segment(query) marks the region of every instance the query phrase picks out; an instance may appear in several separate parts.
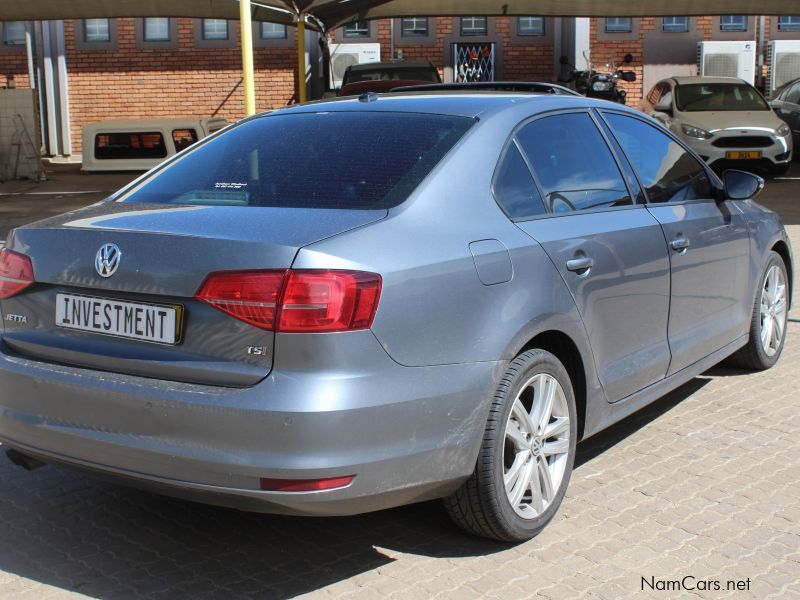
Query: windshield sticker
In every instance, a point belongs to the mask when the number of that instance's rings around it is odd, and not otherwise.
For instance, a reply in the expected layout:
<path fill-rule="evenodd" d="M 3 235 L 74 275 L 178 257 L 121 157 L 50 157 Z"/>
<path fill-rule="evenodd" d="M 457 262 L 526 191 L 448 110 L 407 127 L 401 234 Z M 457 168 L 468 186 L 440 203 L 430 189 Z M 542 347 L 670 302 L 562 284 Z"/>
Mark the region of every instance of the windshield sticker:
<path fill-rule="evenodd" d="M 218 182 L 214 184 L 214 189 L 226 189 L 237 190 L 242 189 L 248 186 L 248 183 L 234 182 Z"/>

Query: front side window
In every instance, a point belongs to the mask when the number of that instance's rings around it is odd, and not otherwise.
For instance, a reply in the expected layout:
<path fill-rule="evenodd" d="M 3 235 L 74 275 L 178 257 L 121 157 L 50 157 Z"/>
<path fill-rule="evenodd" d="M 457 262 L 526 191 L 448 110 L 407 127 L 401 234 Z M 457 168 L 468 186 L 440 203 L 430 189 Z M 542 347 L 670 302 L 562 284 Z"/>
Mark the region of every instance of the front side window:
<path fill-rule="evenodd" d="M 778 29 L 781 31 L 800 31 L 800 16 L 780 16 L 778 19 Z"/>
<path fill-rule="evenodd" d="M 784 101 L 789 103 L 800 104 L 800 83 L 796 83 L 788 90 L 784 97 Z"/>
<path fill-rule="evenodd" d="M 679 111 L 686 112 L 721 111 L 733 111 L 772 110 L 760 94 L 751 86 L 740 83 L 715 83 L 713 84 L 692 84 L 676 86 L 676 105 Z"/>
<path fill-rule="evenodd" d="M 412 17 L 401 19 L 401 36 L 406 37 L 418 37 L 427 36 L 429 32 L 428 19 L 424 17 Z"/>
<path fill-rule="evenodd" d="M 664 32 L 689 32 L 689 17 L 684 16 L 663 17 L 662 27 Z"/>
<path fill-rule="evenodd" d="M 523 127 L 517 134 L 517 138 L 532 167 L 544 195 L 544 204 L 548 211 L 557 213 L 632 205 L 632 201 L 614 157 L 592 118 L 587 113 L 573 113 L 540 118 Z"/>
<path fill-rule="evenodd" d="M 651 203 L 662 203 L 712 198 L 712 187 L 705 170 L 701 163 L 687 152 L 677 143 L 656 127 L 633 117 L 608 112 L 605 116 L 636 171 Z"/>
<path fill-rule="evenodd" d="M 611 17 L 605 19 L 605 31 L 608 33 L 628 33 L 632 32 L 632 18 L 628 17 Z"/>
<path fill-rule="evenodd" d="M 2 24 L 3 43 L 9 45 L 18 45 L 25 44 L 25 36 L 26 30 L 24 21 L 7 21 Z"/>
<path fill-rule="evenodd" d="M 544 23 L 544 17 L 522 16 L 524 17 L 518 17 L 518 35 L 523 36 L 542 36 L 545 34 Z"/>
<path fill-rule="evenodd" d="M 741 32 L 747 31 L 747 17 L 743 15 L 724 15 L 720 17 L 720 31 Z"/>
<path fill-rule="evenodd" d="M 170 35 L 169 18 L 144 18 L 144 41 L 170 41 Z"/>
<path fill-rule="evenodd" d="M 84 19 L 84 38 L 87 43 L 110 42 L 110 28 L 109 19 L 105 18 L 98 19 Z"/>
<path fill-rule="evenodd" d="M 497 202 L 511 219 L 521 219 L 528 218 L 545 213 L 544 203 L 532 177 L 531 173 L 515 142 L 512 142 L 498 166 L 494 183 L 494 195 Z"/>
<path fill-rule="evenodd" d="M 187 129 L 177 129 L 172 131 L 172 138 L 176 151 L 178 152 L 190 146 L 198 140 L 196 129 L 189 128 Z"/>
<path fill-rule="evenodd" d="M 202 36 L 204 40 L 227 40 L 229 36 L 228 31 L 228 21 L 224 19 L 202 19 Z"/>
<path fill-rule="evenodd" d="M 487 35 L 487 17 L 482 16 L 461 17 L 461 35 L 465 36 L 480 35 Z"/>
<path fill-rule="evenodd" d="M 155 159 L 167 157 L 167 151 L 163 135 L 159 132 L 115 132 L 113 133 L 98 133 L 95 137 L 94 151 L 96 160 L 124 159 Z"/>
<path fill-rule="evenodd" d="M 287 38 L 287 28 L 284 24 L 265 22 L 260 22 L 260 35 L 261 39 L 283 39 Z"/>
<path fill-rule="evenodd" d="M 357 21 L 343 26 L 343 34 L 345 38 L 366 38 L 370 37 L 370 25 L 368 21 Z"/>
<path fill-rule="evenodd" d="M 120 200 L 124 202 L 164 203 L 182 205 L 214 205 L 373 210 L 390 208 L 403 202 L 475 122 L 472 118 L 414 113 L 330 111 L 331 112 L 265 116 L 238 125 L 192 149 L 183 157 L 151 177 Z"/>

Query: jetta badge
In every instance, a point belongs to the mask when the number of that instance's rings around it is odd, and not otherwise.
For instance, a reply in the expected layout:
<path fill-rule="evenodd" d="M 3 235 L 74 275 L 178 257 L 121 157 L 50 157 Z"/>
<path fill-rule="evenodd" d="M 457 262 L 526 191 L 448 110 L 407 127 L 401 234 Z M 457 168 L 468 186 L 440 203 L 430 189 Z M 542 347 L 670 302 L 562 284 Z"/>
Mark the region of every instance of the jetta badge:
<path fill-rule="evenodd" d="M 100 276 L 106 278 L 111 277 L 118 269 L 122 254 L 118 246 L 112 243 L 107 243 L 98 250 L 95 261 L 95 269 Z"/>

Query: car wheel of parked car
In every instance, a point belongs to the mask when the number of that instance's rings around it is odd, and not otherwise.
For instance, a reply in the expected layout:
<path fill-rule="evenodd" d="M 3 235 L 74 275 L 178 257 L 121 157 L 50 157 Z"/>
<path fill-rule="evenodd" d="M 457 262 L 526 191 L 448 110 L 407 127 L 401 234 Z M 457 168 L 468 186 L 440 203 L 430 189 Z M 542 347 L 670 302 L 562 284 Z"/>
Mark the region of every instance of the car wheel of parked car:
<path fill-rule="evenodd" d="M 554 516 L 564 496 L 573 467 L 577 437 L 577 417 L 572 386 L 566 370 L 554 355 L 543 350 L 536 349 L 525 352 L 512 361 L 502 379 L 494 396 L 475 470 L 468 480 L 452 495 L 445 499 L 445 507 L 456 524 L 471 533 L 496 540 L 513 542 L 527 540 L 538 534 Z"/>
<path fill-rule="evenodd" d="M 729 358 L 728 363 L 732 366 L 755 370 L 763 370 L 772 367 L 781 355 L 785 339 L 788 313 L 788 279 L 785 264 L 780 255 L 775 252 L 771 252 L 766 266 L 761 276 L 760 283 L 756 296 L 750 327 L 750 339 L 746 345 Z"/>

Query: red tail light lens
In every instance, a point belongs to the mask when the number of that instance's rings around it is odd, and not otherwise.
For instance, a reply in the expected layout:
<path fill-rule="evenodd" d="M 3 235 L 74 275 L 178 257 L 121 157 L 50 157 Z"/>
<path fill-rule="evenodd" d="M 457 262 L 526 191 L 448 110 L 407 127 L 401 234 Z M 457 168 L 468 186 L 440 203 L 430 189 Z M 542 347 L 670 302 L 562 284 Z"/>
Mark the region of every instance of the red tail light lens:
<path fill-rule="evenodd" d="M 209 276 L 196 294 L 196 298 L 238 319 L 264 329 L 289 333 L 346 331 L 370 328 L 375 315 L 381 291 L 381 278 L 378 274 L 352 271 L 319 270 L 219 272 Z"/>
<path fill-rule="evenodd" d="M 34 277 L 33 268 L 31 260 L 28 256 L 3 248 L 0 252 L 0 299 L 5 299 L 17 294 L 34 283 Z"/>
<path fill-rule="evenodd" d="M 223 272 L 210 275 L 205 281 L 197 293 L 196 298 L 238 319 L 258 327 L 271 330 L 274 326 L 278 300 L 283 287 L 286 271 L 257 271 Z"/>
<path fill-rule="evenodd" d="M 379 275 L 370 273 L 343 271 L 289 271 L 286 285 L 281 304 L 278 331 L 285 332 L 327 332 L 365 329 L 371 326 L 377 308 L 381 287 L 381 279 Z"/>

